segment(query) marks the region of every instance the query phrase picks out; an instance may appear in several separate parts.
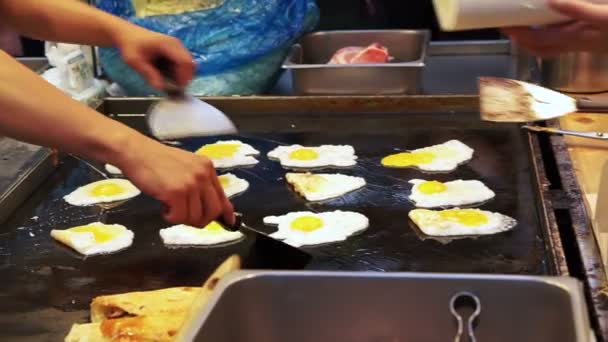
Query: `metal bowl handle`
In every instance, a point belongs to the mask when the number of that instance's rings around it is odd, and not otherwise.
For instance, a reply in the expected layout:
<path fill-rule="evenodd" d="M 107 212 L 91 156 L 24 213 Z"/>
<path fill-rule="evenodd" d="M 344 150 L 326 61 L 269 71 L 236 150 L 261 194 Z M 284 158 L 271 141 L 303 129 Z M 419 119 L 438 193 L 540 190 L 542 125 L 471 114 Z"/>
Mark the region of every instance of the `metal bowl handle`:
<path fill-rule="evenodd" d="M 481 304 L 479 298 L 474 294 L 470 292 L 460 292 L 451 297 L 450 303 L 450 310 L 452 314 L 456 319 L 458 324 L 458 328 L 457 333 L 454 339 L 454 342 L 476 342 L 476 338 L 474 334 L 475 323 L 481 312 Z M 461 310 L 468 307 L 468 308 L 473 310 L 465 324 L 465 316 L 461 314 Z M 467 331 L 465 332 L 465 325 Z"/>

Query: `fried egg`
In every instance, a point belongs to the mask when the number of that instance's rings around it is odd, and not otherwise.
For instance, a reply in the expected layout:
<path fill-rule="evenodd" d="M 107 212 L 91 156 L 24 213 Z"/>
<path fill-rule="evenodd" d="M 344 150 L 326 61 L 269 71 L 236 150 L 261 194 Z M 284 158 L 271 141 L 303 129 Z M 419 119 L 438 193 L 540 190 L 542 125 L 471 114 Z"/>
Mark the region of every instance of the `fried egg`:
<path fill-rule="evenodd" d="M 424 234 L 431 236 L 452 236 L 487 235 L 499 233 L 511 230 L 516 226 L 517 220 L 502 214 L 478 209 L 463 209 L 455 208 L 451 209 L 438 211 L 425 209 L 416 209 L 409 212 L 409 217 Z"/>
<path fill-rule="evenodd" d="M 366 182 L 364 178 L 338 174 L 323 174 L 301 173 L 286 173 L 286 181 L 293 187 L 295 191 L 309 201 L 320 201 L 338 197 L 366 186 Z"/>
<path fill-rule="evenodd" d="M 176 246 L 180 245 L 183 246 L 206 245 L 205 246 L 221 244 L 238 240 L 245 236 L 239 231 L 233 232 L 227 231 L 218 223 L 214 221 L 203 228 L 198 228 L 186 225 L 177 225 L 160 230 L 160 235 L 165 245 Z"/>
<path fill-rule="evenodd" d="M 64 197 L 65 201 L 72 205 L 81 206 L 94 205 L 92 204 L 115 202 L 129 199 L 138 196 L 141 192 L 129 181 L 125 179 L 106 179 L 88 184 L 77 189 Z"/>
<path fill-rule="evenodd" d="M 99 254 L 106 254 L 119 251 L 131 246 L 135 234 L 122 225 L 114 224 L 106 224 L 99 222 L 95 222 L 84 226 L 73 227 L 68 229 L 60 230 L 55 229 L 51 231 L 51 236 L 56 240 L 70 247 L 80 253 L 87 256 Z"/>
<path fill-rule="evenodd" d="M 495 193 L 480 181 L 474 180 L 457 180 L 443 183 L 438 181 L 428 181 L 417 179 L 412 179 L 409 183 L 413 184 L 412 192 L 409 198 L 418 208 L 432 208 L 471 205 L 485 202 L 495 197 Z"/>
<path fill-rule="evenodd" d="M 357 159 L 354 148 L 349 145 L 324 145 L 316 147 L 305 147 L 301 145 L 293 145 L 289 146 L 280 146 L 269 152 L 268 157 L 272 159 L 277 160 L 285 167 L 298 168 L 342 167 L 349 167 L 355 165 Z"/>
<path fill-rule="evenodd" d="M 105 170 L 109 173 L 113 175 L 121 175 L 123 174 L 121 170 L 117 167 L 113 165 L 109 164 L 105 164 Z"/>
<path fill-rule="evenodd" d="M 369 222 L 368 218 L 360 213 L 336 210 L 332 212 L 315 213 L 311 212 L 294 212 L 279 216 L 268 216 L 263 219 L 264 223 L 268 225 L 277 225 L 278 231 L 270 235 L 272 238 L 283 240 L 288 244 L 297 247 L 308 245 L 315 245 L 346 240 L 350 236 L 364 230 L 369 227 Z"/>
<path fill-rule="evenodd" d="M 401 168 L 415 167 L 421 170 L 442 172 L 455 170 L 460 165 L 472 159 L 474 150 L 458 140 L 451 140 L 441 144 L 418 149 L 407 152 L 403 152 L 387 156 L 381 160 L 382 165 L 386 167 Z"/>
<path fill-rule="evenodd" d="M 226 197 L 230 198 L 246 191 L 249 187 L 249 182 L 243 179 L 238 177 L 231 173 L 227 173 L 219 176 L 218 178 L 223 189 Z"/>
<path fill-rule="evenodd" d="M 204 156 L 211 159 L 215 168 L 230 168 L 240 166 L 246 166 L 258 164 L 258 160 L 254 156 L 259 154 L 260 152 L 249 145 L 237 140 L 229 140 L 227 141 L 220 141 L 210 144 L 204 145 L 195 152 L 198 155 Z"/>

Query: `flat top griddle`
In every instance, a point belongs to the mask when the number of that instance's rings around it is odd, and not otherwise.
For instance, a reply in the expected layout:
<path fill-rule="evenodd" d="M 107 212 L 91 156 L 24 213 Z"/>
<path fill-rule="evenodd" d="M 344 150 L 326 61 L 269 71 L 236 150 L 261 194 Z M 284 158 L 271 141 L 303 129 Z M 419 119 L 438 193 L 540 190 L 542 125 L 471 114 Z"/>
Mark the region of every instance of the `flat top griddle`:
<path fill-rule="evenodd" d="M 370 226 L 366 231 L 343 242 L 304 249 L 314 256 L 307 269 L 314 270 L 449 272 L 546 275 L 558 273 L 539 201 L 531 160 L 531 147 L 526 135 L 517 126 L 488 124 L 477 120 L 477 114 L 398 114 L 293 115 L 287 116 L 257 114 L 233 117 L 242 130 L 241 136 L 185 139 L 182 147 L 191 150 L 220 139 L 238 139 L 253 146 L 262 152 L 257 166 L 229 171 L 251 182 L 250 190 L 232 200 L 248 225 L 266 232 L 275 230 L 262 224 L 264 216 L 303 210 L 320 211 L 340 209 L 359 211 L 370 218 Z M 237 253 L 245 257 L 245 267 L 265 268 L 256 258 L 251 241 L 246 240 L 220 248 L 191 248 L 171 249 L 163 246 L 157 231 L 170 225 L 161 219 L 159 203 L 144 195 L 106 213 L 104 222 L 124 224 L 136 233 L 133 247 L 116 254 L 85 258 L 54 241 L 49 234 L 52 228 L 65 228 L 92 222 L 100 219 L 100 209 L 93 207 L 72 207 L 61 198 L 79 186 L 100 179 L 99 175 L 80 162 L 67 158 L 31 198 L 19 208 L 0 230 L 0 333 L 2 341 L 30 340 L 53 341 L 62 340 L 73 322 L 86 322 L 90 300 L 97 295 L 174 286 L 200 285 L 217 265 L 230 254 Z M 414 207 L 407 199 L 411 186 L 407 181 L 414 178 L 447 180 L 462 179 L 480 179 L 496 192 L 496 198 L 481 208 L 515 217 L 519 223 L 514 231 L 475 239 L 458 239 L 446 244 L 430 239 L 422 239 L 407 219 L 407 214 Z M 318 203 L 308 203 L 288 188 L 284 179 L 285 171 L 278 162 L 268 160 L 265 154 L 279 144 L 352 144 L 359 157 L 357 166 L 349 169 L 325 169 L 324 172 L 338 172 L 365 177 L 368 183 L 365 188 L 340 198 Z M 445 174 L 427 174 L 414 169 L 386 169 L 379 164 L 382 157 L 400 150 L 413 149 L 445 142 L 456 138 L 475 149 L 475 158 L 453 172 Z"/>

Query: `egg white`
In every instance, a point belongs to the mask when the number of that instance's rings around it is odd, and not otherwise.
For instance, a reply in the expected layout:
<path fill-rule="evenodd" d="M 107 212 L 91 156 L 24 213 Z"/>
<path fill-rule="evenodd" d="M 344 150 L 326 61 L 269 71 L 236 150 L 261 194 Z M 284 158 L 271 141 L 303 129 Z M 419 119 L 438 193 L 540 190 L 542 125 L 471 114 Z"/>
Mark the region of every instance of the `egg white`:
<path fill-rule="evenodd" d="M 64 196 L 64 200 L 71 205 L 80 206 L 84 206 L 96 204 L 113 202 L 125 200 L 138 196 L 141 192 L 129 181 L 125 179 L 104 179 L 106 180 L 97 181 L 78 188 L 68 195 Z M 95 187 L 103 184 L 114 184 L 122 188 L 123 192 L 113 195 L 94 196 L 91 192 Z"/>
<path fill-rule="evenodd" d="M 436 157 L 432 162 L 424 164 L 419 164 L 405 167 L 413 167 L 424 171 L 437 172 L 446 172 L 455 170 L 458 166 L 467 162 L 473 158 L 474 150 L 465 144 L 457 140 L 451 140 L 442 144 L 416 149 L 408 152 L 416 153 L 417 152 L 430 152 L 436 155 Z M 399 168 L 396 166 L 384 165 L 387 167 Z"/>
<path fill-rule="evenodd" d="M 300 145 L 292 145 L 288 146 L 279 146 L 266 155 L 271 159 L 279 161 L 283 167 L 298 168 L 341 167 L 348 167 L 356 165 L 357 156 L 353 147 L 349 145 L 323 145 L 316 147 L 307 147 Z M 313 150 L 318 154 L 318 158 L 310 160 L 301 160 L 289 158 L 291 153 L 300 149 L 309 149 Z"/>
<path fill-rule="evenodd" d="M 213 231 L 206 228 L 198 228 L 186 225 L 176 225 L 163 229 L 161 229 L 159 233 L 164 244 L 170 246 L 208 246 L 222 244 L 242 239 L 244 236 L 240 231 L 232 232 L 223 229 L 218 231 Z"/>
<path fill-rule="evenodd" d="M 445 191 L 437 193 L 429 194 L 420 191 L 419 186 L 426 180 L 414 179 L 408 182 L 414 185 L 409 199 L 419 208 L 437 208 L 444 207 L 465 206 L 483 203 L 495 197 L 495 193 L 483 183 L 477 180 L 457 180 L 442 183 L 448 188 Z"/>
<path fill-rule="evenodd" d="M 271 237 L 282 240 L 286 243 L 295 247 L 316 245 L 346 240 L 351 235 L 361 232 L 369 227 L 369 221 L 367 217 L 359 213 L 354 212 L 335 210 L 337 211 L 319 213 L 307 212 L 293 212 L 280 216 L 268 216 L 263 219 L 263 222 L 268 225 L 277 226 L 278 231 L 269 235 Z M 291 228 L 291 223 L 296 219 L 303 216 L 313 216 L 323 220 L 323 226 L 316 230 L 309 232 L 305 232 L 297 230 Z"/>
<path fill-rule="evenodd" d="M 96 242 L 94 232 L 74 232 L 69 229 L 59 230 L 55 229 L 51 231 L 51 236 L 56 240 L 70 247 L 79 253 L 87 256 L 113 253 L 127 248 L 132 245 L 134 234 L 132 231 L 121 225 L 115 224 L 108 225 L 100 222 L 94 222 L 83 227 L 98 227 L 103 230 L 110 232 L 114 232 L 114 236 L 111 240 L 103 242 Z"/>
<path fill-rule="evenodd" d="M 228 184 L 224 185 L 222 183 L 222 187 L 226 196 L 226 197 L 230 198 L 235 196 L 244 192 L 248 189 L 250 185 L 248 181 L 244 179 L 238 177 L 231 173 L 225 173 L 227 174 L 219 175 L 220 179 L 228 180 Z"/>
<path fill-rule="evenodd" d="M 227 140 L 223 141 L 218 141 L 212 144 L 207 144 L 200 147 L 199 150 L 204 147 L 209 145 L 220 144 L 236 144 L 240 145 L 240 146 L 234 155 L 229 157 L 221 158 L 213 158 L 207 157 L 212 161 L 215 168 L 232 168 L 240 166 L 249 166 L 257 164 L 258 160 L 254 156 L 260 155 L 258 154 L 261 153 L 250 145 L 237 140 Z"/>
<path fill-rule="evenodd" d="M 121 175 L 123 174 L 121 170 L 117 167 L 113 165 L 109 164 L 105 164 L 105 170 L 109 173 L 113 175 Z"/>
<path fill-rule="evenodd" d="M 338 197 L 350 192 L 357 190 L 365 186 L 366 182 L 364 178 L 340 174 L 322 174 L 300 173 L 286 173 L 286 181 L 293 187 L 295 191 L 309 201 L 320 201 Z"/>
<path fill-rule="evenodd" d="M 439 216 L 439 211 L 424 209 L 415 209 L 409 212 L 408 216 L 423 233 L 429 236 L 463 236 L 490 235 L 508 231 L 513 229 L 517 224 L 516 220 L 508 216 L 498 213 L 476 209 L 471 209 L 482 212 L 488 219 L 487 223 L 476 226 L 467 226 L 454 221 L 445 220 Z"/>

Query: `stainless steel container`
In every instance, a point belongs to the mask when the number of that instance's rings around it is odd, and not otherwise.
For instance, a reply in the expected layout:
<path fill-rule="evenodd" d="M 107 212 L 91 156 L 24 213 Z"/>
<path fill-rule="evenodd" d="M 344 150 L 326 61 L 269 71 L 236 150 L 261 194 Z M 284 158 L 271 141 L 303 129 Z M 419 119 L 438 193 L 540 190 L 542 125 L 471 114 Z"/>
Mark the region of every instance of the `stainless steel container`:
<path fill-rule="evenodd" d="M 431 32 L 424 30 L 371 30 L 369 31 L 321 31 L 304 36 L 292 49 L 285 61 L 283 68 L 292 71 L 293 90 L 296 94 L 305 95 L 360 95 L 375 94 L 379 95 L 398 94 L 415 94 L 421 91 L 421 74 L 425 64 L 426 52 Z M 390 55 L 394 57 L 394 62 L 381 64 L 333 65 L 327 64 L 336 51 L 346 46 L 366 46 L 374 42 L 382 44 L 388 48 Z"/>
<path fill-rule="evenodd" d="M 184 326 L 182 341 L 238 342 L 243 341 L 316 341 L 454 341 L 458 330 L 457 317 L 462 313 L 463 322 L 470 321 L 478 341 L 552 341 L 593 341 L 592 334 L 588 319 L 582 286 L 576 279 L 564 277 L 539 277 L 448 274 L 400 273 L 309 272 L 242 271 L 231 274 L 220 282 L 206 307 Z M 451 311 L 455 306 L 454 299 L 464 293 L 474 296 L 479 315 L 472 321 L 474 307 L 455 307 L 458 316 Z"/>
<path fill-rule="evenodd" d="M 577 52 L 561 55 L 559 58 L 542 60 L 541 65 L 542 81 L 543 85 L 560 91 L 574 93 L 595 93 L 608 91 L 608 54 L 602 53 Z"/>

